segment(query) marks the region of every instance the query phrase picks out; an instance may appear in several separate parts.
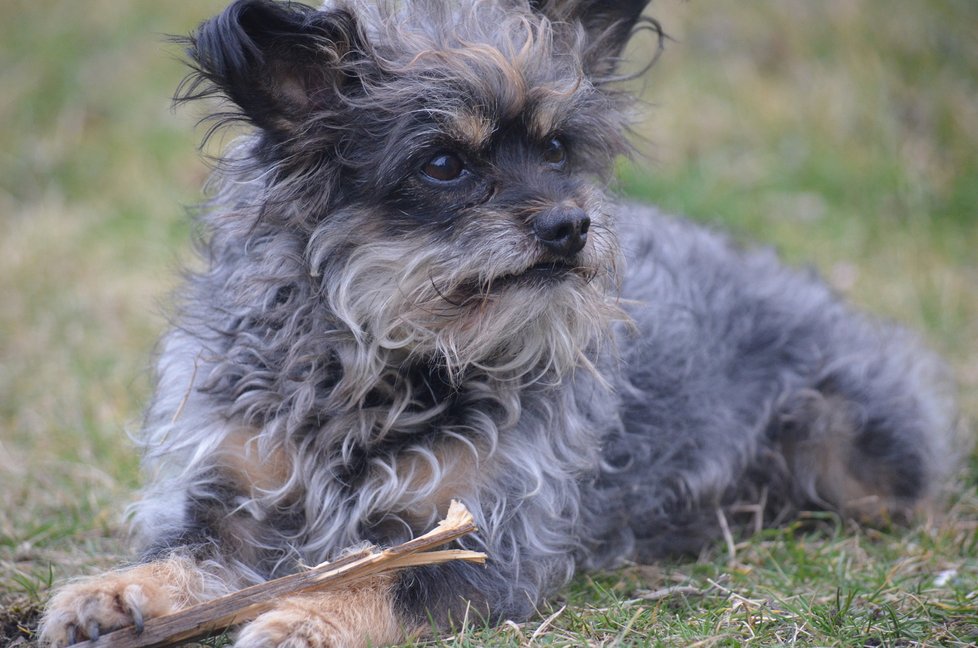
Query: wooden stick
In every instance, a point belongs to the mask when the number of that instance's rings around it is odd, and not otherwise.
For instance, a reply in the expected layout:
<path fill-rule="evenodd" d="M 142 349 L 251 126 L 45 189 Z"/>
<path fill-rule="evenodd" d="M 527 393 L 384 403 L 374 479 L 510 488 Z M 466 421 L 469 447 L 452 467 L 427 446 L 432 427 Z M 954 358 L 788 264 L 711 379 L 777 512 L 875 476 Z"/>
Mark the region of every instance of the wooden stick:
<path fill-rule="evenodd" d="M 368 548 L 330 563 L 324 563 L 297 573 L 255 585 L 216 599 L 202 603 L 169 615 L 146 620 L 143 631 L 137 634 L 133 625 L 105 634 L 97 641 L 88 641 L 76 644 L 74 648 L 160 648 L 224 633 L 231 627 L 251 620 L 273 607 L 276 601 L 282 597 L 299 593 L 340 588 L 364 577 L 390 570 L 460 560 L 484 564 L 486 557 L 485 553 L 462 550 L 428 551 L 477 530 L 471 515 L 462 503 L 453 500 L 446 517 L 431 531 L 408 542 L 386 549 Z"/>

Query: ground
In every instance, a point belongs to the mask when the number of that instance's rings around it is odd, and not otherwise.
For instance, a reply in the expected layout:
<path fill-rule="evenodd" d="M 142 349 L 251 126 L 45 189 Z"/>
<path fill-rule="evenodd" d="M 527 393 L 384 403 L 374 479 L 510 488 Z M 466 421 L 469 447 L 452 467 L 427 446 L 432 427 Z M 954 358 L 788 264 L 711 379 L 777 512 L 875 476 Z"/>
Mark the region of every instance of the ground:
<path fill-rule="evenodd" d="M 37 612 L 54 580 L 115 565 L 126 558 L 121 513 L 139 487 L 138 460 L 128 442 L 148 393 L 151 352 L 180 266 L 189 260 L 190 228 L 182 207 L 193 204 L 208 170 L 195 151 L 195 109 L 170 110 L 168 98 L 182 75 L 178 51 L 162 35 L 185 33 L 222 4 L 216 0 L 152 2 L 10 0 L 0 4 L 0 515 L 0 644 L 30 644 Z M 621 168 L 622 191 L 779 248 L 791 263 L 814 266 L 842 293 L 868 310 L 915 328 L 948 359 L 959 385 L 966 429 L 974 432 L 978 406 L 978 5 L 971 0 L 894 3 L 887 0 L 740 3 L 657 1 L 651 9 L 673 38 L 662 60 L 639 84 L 647 101 L 635 135 L 641 155 Z M 741 645 L 970 645 L 978 640 L 978 459 L 966 455 L 945 504 L 906 527 L 867 528 L 815 513 L 784 529 L 720 544 L 695 560 L 581 578 L 531 623 L 444 637 L 445 645 Z"/>

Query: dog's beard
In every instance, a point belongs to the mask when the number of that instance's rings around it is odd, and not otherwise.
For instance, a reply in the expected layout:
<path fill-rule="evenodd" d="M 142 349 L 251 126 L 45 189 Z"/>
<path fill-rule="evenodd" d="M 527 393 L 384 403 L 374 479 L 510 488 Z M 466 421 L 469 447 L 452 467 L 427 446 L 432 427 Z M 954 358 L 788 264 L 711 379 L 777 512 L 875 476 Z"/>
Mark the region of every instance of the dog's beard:
<path fill-rule="evenodd" d="M 323 289 L 333 313 L 353 333 L 359 357 L 352 365 L 375 375 L 389 365 L 418 360 L 441 365 L 453 381 L 473 367 L 505 379 L 531 379 L 564 374 L 578 367 L 590 368 L 595 350 L 608 339 L 612 321 L 625 318 L 617 306 L 618 252 L 617 239 L 609 226 L 593 226 L 587 247 L 574 264 L 527 263 L 535 257 L 514 239 L 509 246 L 505 237 L 485 238 L 494 244 L 477 249 L 418 236 L 360 242 L 338 255 L 335 245 L 319 243 L 336 236 L 313 237 L 310 247 L 312 266 L 322 268 Z"/>

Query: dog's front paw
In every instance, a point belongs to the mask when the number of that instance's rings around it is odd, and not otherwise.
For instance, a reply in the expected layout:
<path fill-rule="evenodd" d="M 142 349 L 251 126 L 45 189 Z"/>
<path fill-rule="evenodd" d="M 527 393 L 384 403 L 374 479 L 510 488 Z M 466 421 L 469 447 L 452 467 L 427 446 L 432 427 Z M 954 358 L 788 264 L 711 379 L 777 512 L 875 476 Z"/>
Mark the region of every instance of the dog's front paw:
<path fill-rule="evenodd" d="M 385 575 L 338 592 L 313 593 L 286 598 L 277 602 L 274 608 L 260 615 L 241 629 L 234 648 L 364 648 L 368 646 L 382 646 L 401 641 L 409 636 L 393 613 L 389 588 L 389 578 Z"/>
<path fill-rule="evenodd" d="M 82 580 L 66 585 L 55 594 L 49 603 L 42 620 L 39 634 L 41 643 L 56 647 L 67 646 L 86 639 L 94 640 L 103 634 L 128 625 L 133 625 L 140 631 L 145 619 L 164 615 L 174 611 L 175 606 L 169 591 L 151 578 L 151 571 L 137 569 L 110 573 Z"/>
<path fill-rule="evenodd" d="M 235 648 L 345 648 L 350 645 L 338 627 L 325 618 L 323 609 L 300 597 L 294 597 L 278 603 L 274 609 L 259 616 L 243 628 L 234 644 Z"/>

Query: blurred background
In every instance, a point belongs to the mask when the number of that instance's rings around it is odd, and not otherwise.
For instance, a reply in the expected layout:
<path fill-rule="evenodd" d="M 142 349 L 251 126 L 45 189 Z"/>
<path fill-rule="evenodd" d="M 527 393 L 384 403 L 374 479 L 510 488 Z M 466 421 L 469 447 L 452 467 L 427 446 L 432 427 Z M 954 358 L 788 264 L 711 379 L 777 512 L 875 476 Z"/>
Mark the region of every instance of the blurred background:
<path fill-rule="evenodd" d="M 151 355 L 180 266 L 193 262 L 186 208 L 197 202 L 207 170 L 197 151 L 203 105 L 173 111 L 168 100 L 183 74 L 179 48 L 166 42 L 164 34 L 185 34 L 225 4 L 217 0 L 149 2 L 5 0 L 0 6 L 0 642 L 18 636 L 17 624 L 28 626 L 50 580 L 116 563 L 124 555 L 119 537 L 121 512 L 138 487 L 138 461 L 125 435 L 136 427 L 149 390 Z M 913 326 L 949 360 L 960 387 L 964 415 L 978 417 L 978 3 L 973 0 L 771 0 L 762 2 L 657 0 L 651 10 L 672 37 L 659 64 L 637 84 L 647 102 L 636 133 L 642 155 L 621 166 L 621 191 L 734 231 L 738 238 L 775 245 L 792 264 L 814 266 L 842 293 L 872 312 Z M 960 487 L 973 492 L 978 472 L 973 459 Z"/>

